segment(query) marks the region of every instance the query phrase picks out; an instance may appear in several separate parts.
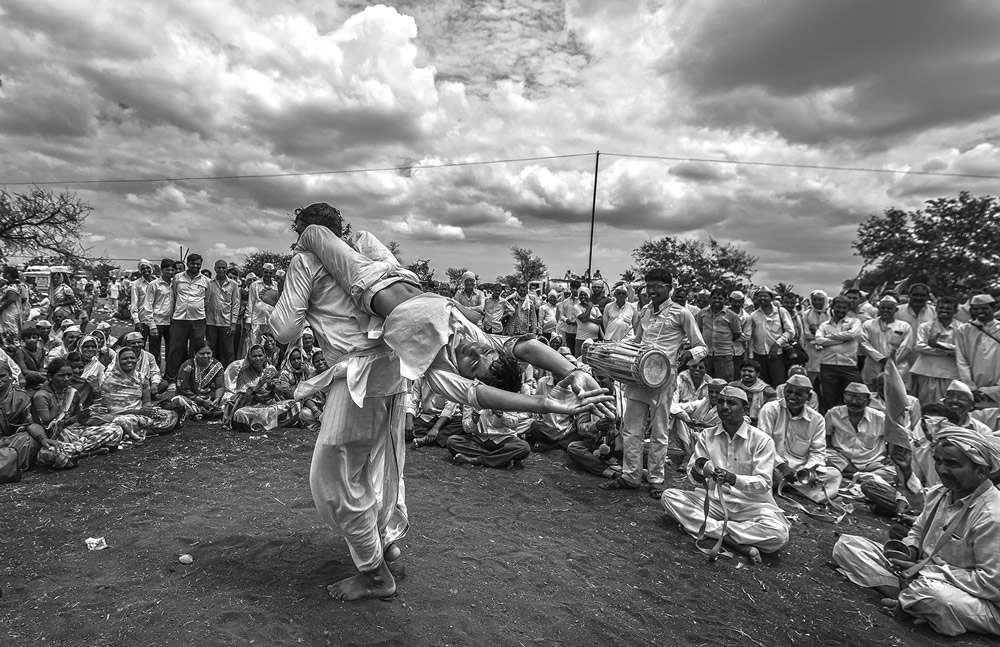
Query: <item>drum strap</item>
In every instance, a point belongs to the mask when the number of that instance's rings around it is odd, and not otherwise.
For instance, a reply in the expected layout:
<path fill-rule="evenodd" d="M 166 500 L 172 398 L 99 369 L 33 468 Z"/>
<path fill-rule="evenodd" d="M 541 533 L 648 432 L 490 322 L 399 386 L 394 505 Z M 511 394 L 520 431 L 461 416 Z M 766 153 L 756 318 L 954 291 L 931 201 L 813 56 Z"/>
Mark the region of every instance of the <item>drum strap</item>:
<path fill-rule="evenodd" d="M 720 556 L 729 559 L 734 556 L 731 552 L 723 548 L 723 540 L 728 530 L 728 512 L 723 491 L 723 483 L 706 479 L 706 486 L 703 513 L 704 519 L 695 541 L 696 548 L 708 557 L 709 562 L 715 562 Z M 716 543 L 711 549 L 704 548 L 699 544 L 706 536 L 706 530 L 710 512 L 711 489 L 716 490 L 720 506 L 723 513 L 723 525 Z"/>

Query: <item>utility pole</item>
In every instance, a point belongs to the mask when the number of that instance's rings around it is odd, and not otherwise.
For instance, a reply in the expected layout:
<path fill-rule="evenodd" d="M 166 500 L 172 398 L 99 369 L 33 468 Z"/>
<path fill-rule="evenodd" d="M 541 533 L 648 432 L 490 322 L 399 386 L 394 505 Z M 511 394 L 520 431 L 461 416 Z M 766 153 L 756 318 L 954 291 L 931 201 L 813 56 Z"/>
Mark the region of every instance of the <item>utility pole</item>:
<path fill-rule="evenodd" d="M 592 214 L 590 234 L 590 241 L 588 258 L 587 277 L 591 283 L 593 279 L 592 267 L 592 263 L 594 240 L 594 236 L 596 217 L 596 199 L 598 183 L 599 164 L 600 152 L 598 149 L 595 155 L 595 165 L 592 204 Z"/>

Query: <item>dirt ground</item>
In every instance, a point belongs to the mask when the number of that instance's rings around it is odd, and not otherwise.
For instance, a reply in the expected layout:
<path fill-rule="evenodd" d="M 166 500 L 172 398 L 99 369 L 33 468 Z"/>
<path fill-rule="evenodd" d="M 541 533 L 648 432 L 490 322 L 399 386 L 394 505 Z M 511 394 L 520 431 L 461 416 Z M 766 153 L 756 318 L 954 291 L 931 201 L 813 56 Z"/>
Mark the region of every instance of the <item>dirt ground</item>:
<path fill-rule="evenodd" d="M 861 509 L 838 526 L 800 517 L 787 548 L 754 568 L 732 560 L 709 565 L 688 538 L 664 519 L 660 505 L 641 492 L 609 493 L 596 489 L 601 480 L 573 469 L 562 452 L 531 456 L 521 468 L 507 471 L 455 466 L 440 449 L 409 451 L 406 466 L 407 499 L 413 525 L 402 545 L 407 572 L 394 602 L 340 603 L 327 596 L 324 586 L 352 572 L 349 552 L 339 535 L 319 523 L 307 484 L 313 433 L 292 428 L 260 437 L 224 432 L 219 425 L 198 422 L 134 449 L 87 459 L 73 471 L 30 471 L 20 484 L 0 485 L 0 646 L 76 645 L 94 647 L 109 645 L 606 645 L 629 644 L 696 645 L 987 645 L 985 637 L 949 639 L 880 612 L 876 594 L 856 588 L 830 568 L 830 551 L 839 531 L 883 537 L 889 525 Z M 92 552 L 84 545 L 87 537 L 104 537 L 109 548 Z M 184 552 L 195 558 L 190 566 L 177 562 Z"/>

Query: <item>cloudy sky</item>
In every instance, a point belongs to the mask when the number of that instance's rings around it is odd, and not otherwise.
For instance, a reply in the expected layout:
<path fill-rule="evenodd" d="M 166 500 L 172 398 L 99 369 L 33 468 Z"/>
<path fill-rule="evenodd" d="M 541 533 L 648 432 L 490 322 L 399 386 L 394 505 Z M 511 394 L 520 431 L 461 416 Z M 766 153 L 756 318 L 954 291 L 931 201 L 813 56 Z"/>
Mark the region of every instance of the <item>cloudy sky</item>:
<path fill-rule="evenodd" d="M 553 276 L 587 267 L 594 156 L 601 149 L 594 267 L 614 277 L 631 264 L 631 252 L 644 241 L 670 234 L 732 241 L 760 257 L 756 282 L 790 281 L 802 289 L 833 286 L 859 269 L 850 247 L 859 221 L 891 205 L 914 209 L 925 199 L 967 191 L 996 194 L 996 181 L 913 175 L 907 171 L 1000 175 L 1000 3 L 990 0 L 643 1 L 621 0 L 424 0 L 377 5 L 359 1 L 215 0 L 120 2 L 93 0 L 5 0 L 0 8 L 0 183 L 16 191 L 20 182 L 281 174 L 586 154 L 578 157 L 474 166 L 250 179 L 64 185 L 95 207 L 87 223 L 93 250 L 113 258 L 174 256 L 181 244 L 214 258 L 236 258 L 257 249 L 286 250 L 291 209 L 321 200 L 337 204 L 353 224 L 400 244 L 405 262 L 427 257 L 442 278 L 446 267 L 470 267 L 487 280 L 511 270 L 510 245 L 529 247 L 547 263 Z M 893 173 L 854 172 L 630 158 L 623 154 L 884 169 Z"/>

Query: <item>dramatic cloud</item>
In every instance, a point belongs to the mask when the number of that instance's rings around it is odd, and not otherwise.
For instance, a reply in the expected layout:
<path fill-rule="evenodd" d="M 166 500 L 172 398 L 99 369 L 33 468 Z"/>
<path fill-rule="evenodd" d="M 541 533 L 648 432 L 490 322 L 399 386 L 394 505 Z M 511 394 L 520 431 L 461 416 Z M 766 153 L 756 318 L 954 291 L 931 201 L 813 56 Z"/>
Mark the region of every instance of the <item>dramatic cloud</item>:
<path fill-rule="evenodd" d="M 631 252 L 644 241 L 670 234 L 739 243 L 760 259 L 756 281 L 831 289 L 858 270 L 850 245 L 859 221 L 890 206 L 916 208 L 924 200 L 965 190 L 988 194 L 1000 172 L 1000 7 L 987 0 L 842 0 L 820 3 L 693 1 L 673 3 L 524 0 L 367 2 L 344 0 L 124 3 L 107 0 L 9 0 L 0 7 L 0 181 L 9 183 L 115 179 L 148 181 L 66 185 L 94 207 L 86 243 L 110 258 L 169 257 L 189 248 L 236 260 L 256 250 L 286 250 L 291 238 L 289 216 L 294 209 L 319 200 L 337 203 L 353 226 L 399 242 L 405 260 L 428 259 L 441 276 L 447 267 L 470 267 L 487 279 L 511 271 L 510 246 L 529 247 L 558 275 L 588 267 L 595 150 L 602 151 L 597 181 L 594 267 L 614 278 L 632 263 Z M 983 175 L 980 179 L 925 174 Z M 833 171 L 809 166 L 869 169 Z"/>

